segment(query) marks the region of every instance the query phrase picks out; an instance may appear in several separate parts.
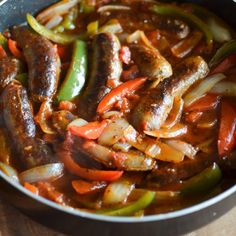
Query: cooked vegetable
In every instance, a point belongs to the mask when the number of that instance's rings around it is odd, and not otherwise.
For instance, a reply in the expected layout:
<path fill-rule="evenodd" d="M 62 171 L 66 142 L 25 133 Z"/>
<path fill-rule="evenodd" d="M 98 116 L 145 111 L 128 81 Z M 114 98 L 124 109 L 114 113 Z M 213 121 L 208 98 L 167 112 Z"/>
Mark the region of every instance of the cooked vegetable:
<path fill-rule="evenodd" d="M 43 11 L 38 14 L 36 18 L 39 22 L 43 24 L 48 21 L 53 17 L 56 15 L 63 15 L 68 12 L 70 8 L 74 7 L 80 0 L 63 0 L 56 3 L 47 8 Z"/>
<path fill-rule="evenodd" d="M 14 181 L 20 182 L 19 181 L 18 174 L 16 170 L 10 166 L 2 162 L 0 162 L 0 170 Z"/>
<path fill-rule="evenodd" d="M 39 23 L 37 21 L 32 15 L 28 14 L 27 15 L 27 21 L 30 26 L 39 34 L 50 40 L 54 42 L 54 43 L 67 44 L 71 43 L 77 39 L 81 38 L 85 37 L 81 35 L 79 37 L 78 35 L 64 34 L 55 33 L 49 29 L 45 27 Z"/>
<path fill-rule="evenodd" d="M 105 190 L 103 197 L 103 201 L 104 205 L 109 205 L 122 204 L 126 203 L 127 199 L 129 196 L 134 187 L 134 184 L 130 183 L 129 181 L 121 180 L 120 181 L 114 182 L 109 184 Z"/>
<path fill-rule="evenodd" d="M 78 40 L 74 42 L 72 60 L 70 64 L 70 67 L 64 80 L 63 83 L 60 88 L 57 97 L 58 102 L 62 101 L 70 101 L 74 99 L 75 97 L 79 95 L 84 86 L 87 74 L 87 50 L 86 43 L 82 41 Z"/>
<path fill-rule="evenodd" d="M 193 11 L 194 14 L 203 19 L 206 20 L 210 30 L 211 30 L 213 37 L 214 40 L 220 43 L 222 43 L 228 41 L 232 39 L 231 31 L 233 31 L 230 28 L 223 20 L 213 13 L 207 10 L 207 9 L 195 4 L 187 4 L 187 6 L 190 6 Z"/>
<path fill-rule="evenodd" d="M 211 46 L 213 42 L 213 37 L 211 32 L 207 24 L 206 24 L 199 18 L 192 14 L 187 12 L 180 8 L 176 6 L 166 5 L 159 4 L 152 7 L 151 10 L 158 14 L 163 15 L 174 16 L 182 19 L 201 30 L 205 35 L 208 45 Z"/>
<path fill-rule="evenodd" d="M 177 44 L 172 47 L 171 50 L 174 56 L 179 57 L 177 58 L 182 58 L 188 55 L 198 44 L 202 38 L 202 33 L 198 31 L 194 31 L 191 35 L 191 36 L 185 39 L 184 39 Z"/>
<path fill-rule="evenodd" d="M 144 133 L 150 136 L 160 138 L 174 138 L 182 135 L 187 133 L 187 128 L 186 126 L 181 124 L 178 124 L 169 129 L 163 128 L 162 130 L 162 128 L 158 130 L 148 131 L 144 131 Z"/>
<path fill-rule="evenodd" d="M 220 156 L 222 157 L 232 151 L 233 149 L 236 145 L 235 135 L 236 123 L 236 112 L 234 108 L 230 104 L 226 102 L 222 102 L 221 107 L 220 126 L 219 130 L 218 143 L 218 151 Z"/>
<path fill-rule="evenodd" d="M 152 0 L 133 1 L 121 0 L 62 0 L 48 7 L 38 14 L 36 18 L 29 14 L 26 16 L 29 26 L 13 26 L 0 33 L 0 170 L 21 184 L 26 190 L 63 206 L 109 216 L 127 216 L 140 217 L 148 215 L 165 213 L 193 205 L 204 199 L 214 196 L 227 187 L 227 180 L 236 169 L 236 107 L 235 103 L 236 49 L 233 30 L 211 12 L 195 5 L 186 3 L 158 3 Z"/>
<path fill-rule="evenodd" d="M 36 167 L 25 171 L 20 173 L 19 177 L 22 182 L 33 183 L 41 181 L 52 181 L 62 176 L 63 175 L 64 165 L 61 163 L 52 163 L 54 164 L 49 164 L 41 166 Z"/>
<path fill-rule="evenodd" d="M 134 214 L 134 213 L 146 208 L 147 207 L 151 204 L 155 196 L 155 192 L 147 191 L 140 199 L 133 203 L 132 203 L 120 208 L 112 210 L 113 209 L 107 210 L 104 212 L 97 212 L 97 213 L 106 215 L 115 216 L 128 216 Z"/>
<path fill-rule="evenodd" d="M 191 159 L 193 159 L 197 153 L 197 149 L 195 148 L 190 144 L 179 140 L 166 140 L 165 142 L 170 146 L 175 149 L 181 152 Z"/>
<path fill-rule="evenodd" d="M 106 187 L 106 182 L 100 182 L 96 181 L 92 182 L 88 182 L 81 180 L 74 180 L 73 182 L 72 180 L 72 185 L 76 192 L 81 195 L 94 193 Z"/>
<path fill-rule="evenodd" d="M 17 44 L 16 42 L 10 39 L 8 41 L 8 47 L 13 56 L 19 59 L 22 58 L 22 52 L 18 49 Z"/>
<path fill-rule="evenodd" d="M 217 74 L 206 78 L 201 82 L 199 83 L 197 87 L 196 87 L 191 91 L 187 94 L 185 95 L 184 99 L 184 103 L 186 107 L 190 106 L 191 104 L 199 99 L 212 89 L 217 83 L 226 78 L 227 77 L 223 74 Z"/>
<path fill-rule="evenodd" d="M 205 111 L 214 109 L 218 105 L 220 101 L 220 97 L 216 95 L 210 94 L 206 94 L 208 95 L 205 95 L 191 104 L 191 105 L 186 108 L 188 112 L 189 111 Z M 228 83 L 226 82 L 220 82 L 214 86 L 212 90 L 211 88 L 211 92 L 213 92 L 214 88 L 219 87 L 219 85 L 223 83 Z"/>
<path fill-rule="evenodd" d="M 106 127 L 107 126 L 107 122 L 108 121 L 104 120 L 103 121 L 99 123 L 100 122 L 91 122 L 82 126 L 74 126 L 70 125 L 68 128 L 69 131 L 74 135 L 88 139 L 95 139 L 99 138 L 102 133 Z"/>
<path fill-rule="evenodd" d="M 107 6 L 103 6 L 98 9 L 97 12 L 102 13 L 106 11 L 110 11 L 121 10 L 131 10 L 131 8 L 127 6 L 119 5 L 105 5 Z"/>
<path fill-rule="evenodd" d="M 220 182 L 222 175 L 221 171 L 217 164 L 215 162 L 212 166 L 206 169 L 197 175 L 182 183 L 181 190 L 180 189 L 181 194 L 185 196 L 194 195 L 200 193 L 206 192 L 210 190 L 214 187 Z"/>
<path fill-rule="evenodd" d="M 148 78 L 137 78 L 137 79 L 121 84 L 121 85 L 114 89 L 103 98 L 99 104 L 97 108 L 97 112 L 100 114 L 101 114 L 107 111 L 112 108 L 113 105 L 122 98 L 133 93 L 137 90 L 144 84 L 147 79 Z"/>
<path fill-rule="evenodd" d="M 212 67 L 218 64 L 227 57 L 232 54 L 235 54 L 236 52 L 236 41 L 234 40 L 232 40 L 226 43 L 220 48 L 218 49 L 216 53 L 213 57 L 209 63 L 210 67 Z"/>

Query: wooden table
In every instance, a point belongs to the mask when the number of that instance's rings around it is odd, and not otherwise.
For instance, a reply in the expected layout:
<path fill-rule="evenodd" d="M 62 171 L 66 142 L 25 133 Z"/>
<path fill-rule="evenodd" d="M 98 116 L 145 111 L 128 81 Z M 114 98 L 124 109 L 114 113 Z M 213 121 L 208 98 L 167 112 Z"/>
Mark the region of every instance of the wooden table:
<path fill-rule="evenodd" d="M 0 236 L 42 236 L 65 236 L 65 235 L 54 231 L 43 226 L 38 224 L 22 214 L 17 210 L 10 206 L 4 201 L 0 200 Z M 198 230 L 194 232 L 188 234 L 185 236 L 212 236 L 210 235 L 219 236 L 236 236 L 235 218 L 236 220 L 236 207 L 229 212 L 225 215 L 209 225 Z"/>

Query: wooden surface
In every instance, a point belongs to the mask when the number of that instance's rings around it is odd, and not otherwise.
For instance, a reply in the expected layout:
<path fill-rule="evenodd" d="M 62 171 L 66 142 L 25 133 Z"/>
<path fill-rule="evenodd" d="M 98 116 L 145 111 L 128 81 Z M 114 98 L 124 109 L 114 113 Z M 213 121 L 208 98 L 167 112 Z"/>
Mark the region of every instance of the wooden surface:
<path fill-rule="evenodd" d="M 65 235 L 54 231 L 43 226 L 38 224 L 22 214 L 18 211 L 4 202 L 0 198 L 0 236 L 24 236 L 28 235 L 37 236 L 65 236 Z M 214 222 L 203 228 L 191 233 L 190 233 L 185 236 L 212 236 L 210 235 L 219 236 L 236 236 L 236 227 L 235 223 L 236 215 L 236 207 L 229 212 L 225 215 Z"/>

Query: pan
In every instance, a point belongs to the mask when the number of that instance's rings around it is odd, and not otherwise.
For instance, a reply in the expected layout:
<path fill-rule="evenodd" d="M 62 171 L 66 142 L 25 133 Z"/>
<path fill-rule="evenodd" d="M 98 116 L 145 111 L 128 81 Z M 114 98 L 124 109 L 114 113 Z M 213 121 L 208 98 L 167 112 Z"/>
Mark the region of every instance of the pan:
<path fill-rule="evenodd" d="M 63 207 L 36 195 L 32 194 L 0 172 L 0 196 L 5 199 L 22 212 L 38 222 L 61 232 L 71 235 L 97 235 L 101 234 L 104 236 L 137 235 L 135 236 L 144 235 L 180 235 L 194 230 L 207 224 L 221 216 L 235 206 L 236 202 L 236 183 L 228 183 L 226 189 L 220 194 L 199 204 L 180 210 L 174 212 L 156 215 L 148 216 L 141 218 L 118 217 L 118 218 L 92 214 L 68 208 Z M 0 0 L 0 32 L 7 27 L 23 23 L 25 19 L 25 15 L 28 11 L 33 14 L 55 2 L 55 0 Z M 187 1 L 202 5 L 217 14 L 230 24 L 232 27 L 236 28 L 236 3 L 232 0 L 211 0 L 205 1 L 197 0 L 195 1 Z"/>

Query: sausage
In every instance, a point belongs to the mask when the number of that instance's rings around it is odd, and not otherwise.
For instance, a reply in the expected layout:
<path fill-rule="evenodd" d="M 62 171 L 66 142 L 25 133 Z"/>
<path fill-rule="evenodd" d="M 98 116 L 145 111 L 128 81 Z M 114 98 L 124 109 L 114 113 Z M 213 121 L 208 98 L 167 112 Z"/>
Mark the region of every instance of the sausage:
<path fill-rule="evenodd" d="M 51 42 L 47 39 L 37 34 L 32 32 L 25 27 L 17 27 L 12 30 L 12 36 L 17 42 L 20 48 L 21 47 L 28 66 L 28 83 L 29 89 L 32 99 L 36 102 L 42 102 L 48 98 L 52 98 L 56 92 L 58 84 L 60 72 L 60 59 L 58 55 L 57 50 Z"/>
<path fill-rule="evenodd" d="M 36 137 L 36 126 L 33 117 L 30 105 L 28 98 L 26 89 L 19 84 L 20 83 L 13 82 L 6 87 L 3 92 L 1 98 L 1 105 L 3 109 L 3 114 L 2 114 L 5 127 L 12 142 L 17 152 L 20 156 L 24 167 L 29 168 L 40 165 L 49 163 L 54 162 L 51 151 L 47 145 L 41 140 Z"/>
<path fill-rule="evenodd" d="M 137 64 L 142 75 L 142 76 L 147 77 L 154 80 L 158 80 L 162 81 L 162 80 L 171 76 L 172 74 L 172 68 L 169 62 L 161 55 L 157 49 L 137 44 L 130 45 L 130 46 L 132 58 L 136 64 Z"/>
<path fill-rule="evenodd" d="M 91 119 L 96 113 L 96 109 L 98 104 L 105 95 L 110 91 L 111 87 L 109 84 L 118 84 L 122 70 L 122 65 L 119 57 L 120 43 L 118 39 L 114 34 L 108 33 L 101 33 L 96 35 L 95 34 L 92 44 L 92 49 L 91 62 L 88 64 L 91 65 L 89 78 L 88 83 L 83 96 L 82 101 L 81 110 L 85 110 L 85 114 L 80 113 L 80 116 L 87 120 Z"/>
<path fill-rule="evenodd" d="M 16 59 L 8 57 L 3 57 L 5 58 L 0 59 L 0 94 L 6 86 L 15 79 L 16 76 L 19 70 L 19 61 Z"/>
<path fill-rule="evenodd" d="M 134 109 L 132 113 L 132 122 L 134 126 L 138 129 L 145 130 L 152 130 L 159 129 L 166 119 L 173 106 L 173 101 L 175 97 L 181 97 L 189 88 L 192 85 L 199 80 L 205 77 L 209 71 L 207 63 L 199 56 L 191 57 L 186 59 L 181 63 L 176 66 L 173 76 L 164 80 L 156 87 L 145 91 L 140 101 Z"/>
<path fill-rule="evenodd" d="M 192 160 L 188 159 L 176 164 L 172 163 L 164 163 L 164 162 L 159 165 L 157 169 L 153 170 L 152 173 L 147 177 L 152 181 L 154 181 L 158 183 L 162 186 L 177 183 L 181 180 L 185 180 L 194 176 L 213 164 L 213 163 L 218 161 L 218 155 L 214 153 L 215 154 L 210 154 L 200 153 Z"/>

